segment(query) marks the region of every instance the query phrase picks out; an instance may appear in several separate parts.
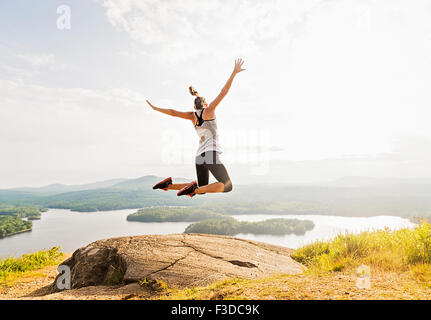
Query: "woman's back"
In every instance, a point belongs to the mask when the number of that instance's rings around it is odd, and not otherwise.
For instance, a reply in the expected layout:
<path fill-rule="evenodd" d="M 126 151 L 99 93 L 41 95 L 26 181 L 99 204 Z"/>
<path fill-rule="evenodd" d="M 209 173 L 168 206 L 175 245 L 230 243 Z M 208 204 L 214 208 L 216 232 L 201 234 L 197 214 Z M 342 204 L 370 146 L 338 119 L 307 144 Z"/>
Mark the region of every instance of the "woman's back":
<path fill-rule="evenodd" d="M 214 151 L 222 153 L 222 149 L 219 142 L 218 130 L 217 123 L 216 119 L 203 120 L 203 114 L 205 109 L 195 111 L 195 115 L 197 119 L 195 126 L 196 131 L 199 137 L 199 146 L 197 151 L 197 155 L 200 155 L 205 152 Z"/>

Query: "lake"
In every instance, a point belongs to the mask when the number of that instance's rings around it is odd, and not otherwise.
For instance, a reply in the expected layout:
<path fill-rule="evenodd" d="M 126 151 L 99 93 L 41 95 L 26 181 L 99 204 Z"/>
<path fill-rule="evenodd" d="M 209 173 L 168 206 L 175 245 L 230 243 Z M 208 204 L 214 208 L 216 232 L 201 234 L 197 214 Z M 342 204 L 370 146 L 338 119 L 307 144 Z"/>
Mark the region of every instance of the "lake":
<path fill-rule="evenodd" d="M 126 220 L 127 215 L 136 212 L 136 209 L 88 213 L 71 212 L 70 210 L 52 209 L 42 213 L 42 219 L 33 221 L 33 231 L 19 234 L 9 237 L 0 240 L 0 257 L 15 256 L 44 249 L 48 249 L 54 246 L 60 246 L 63 252 L 71 252 L 96 240 L 114 237 L 150 234 L 163 234 L 182 233 L 190 223 L 186 222 L 174 223 L 153 223 L 131 222 Z M 315 224 L 315 228 L 302 236 L 293 235 L 281 236 L 274 236 L 242 234 L 236 237 L 295 248 L 319 239 L 328 239 L 346 231 L 356 232 L 379 229 L 386 227 L 393 229 L 408 228 L 414 227 L 413 223 L 406 219 L 398 217 L 385 216 L 361 218 L 313 215 L 291 215 L 287 216 L 273 215 L 242 215 L 233 217 L 241 221 L 259 221 L 274 218 L 293 218 L 305 220 L 312 220 Z"/>
<path fill-rule="evenodd" d="M 233 216 L 240 221 L 261 221 L 276 218 L 285 218 L 305 220 L 310 220 L 314 222 L 315 226 L 312 230 L 305 233 L 305 235 L 299 236 L 293 234 L 282 236 L 260 235 L 243 234 L 237 235 L 237 237 L 284 246 L 295 249 L 318 240 L 328 240 L 339 234 L 348 231 L 354 233 L 383 229 L 387 227 L 393 230 L 405 228 L 412 228 L 417 225 L 404 218 L 389 216 L 363 217 L 345 217 L 335 216 L 313 215 L 291 215 L 287 216 L 273 215 L 244 215 L 240 216 Z"/>

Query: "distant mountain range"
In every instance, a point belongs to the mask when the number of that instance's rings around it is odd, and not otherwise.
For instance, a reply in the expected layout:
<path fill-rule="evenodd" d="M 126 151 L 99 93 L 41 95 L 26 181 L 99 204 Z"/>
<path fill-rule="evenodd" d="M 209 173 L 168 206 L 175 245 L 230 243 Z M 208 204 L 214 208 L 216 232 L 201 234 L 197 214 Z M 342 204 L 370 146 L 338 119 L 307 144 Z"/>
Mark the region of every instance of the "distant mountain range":
<path fill-rule="evenodd" d="M 8 189 L 0 189 L 0 192 L 15 192 L 39 195 L 53 195 L 66 193 L 80 191 L 103 189 L 109 188 L 118 189 L 131 189 L 148 188 L 164 178 L 150 175 L 151 176 L 146 176 L 135 179 L 126 179 L 122 178 L 96 182 L 87 184 L 75 185 L 55 184 L 39 187 L 24 187 Z M 184 183 L 190 181 L 182 178 L 177 178 L 174 180 L 180 183 Z"/>
<path fill-rule="evenodd" d="M 35 205 L 43 207 L 69 209 L 76 211 L 96 211 L 111 210 L 131 208 L 140 208 L 149 206 L 164 205 L 191 205 L 190 201 L 187 202 L 184 197 L 177 197 L 175 192 L 164 192 L 152 190 L 152 186 L 164 178 L 153 176 L 145 176 L 135 179 L 113 179 L 94 183 L 79 185 L 72 185 L 54 184 L 37 188 L 19 188 L 0 190 L 0 204 L 7 205 L 15 205 L 24 206 Z M 190 181 L 182 178 L 176 178 L 175 181 L 179 183 L 184 183 Z"/>
<path fill-rule="evenodd" d="M 60 198 L 64 197 L 68 198 L 88 192 L 104 192 L 137 191 L 146 192 L 151 191 L 152 186 L 164 178 L 152 175 L 148 175 L 134 179 L 127 179 L 121 178 L 85 184 L 75 185 L 55 184 L 39 187 L 25 187 L 9 189 L 0 189 L 0 201 L 8 199 L 24 199 L 36 197 L 49 197 Z M 267 192 L 271 192 L 275 190 L 281 190 L 285 188 L 292 190 L 292 188 L 325 188 L 329 187 L 340 188 L 378 188 L 422 190 L 430 190 L 431 186 L 431 179 L 426 178 L 422 179 L 400 178 L 381 178 L 354 176 L 349 176 L 325 183 L 303 184 L 280 184 L 282 183 L 270 184 L 266 183 L 250 185 L 235 185 L 235 191 L 239 190 L 250 195 L 255 194 L 258 188 Z M 184 178 L 174 178 L 175 183 L 186 183 L 192 181 Z M 229 198 L 234 197 L 231 194 Z"/>
<path fill-rule="evenodd" d="M 92 190 L 102 188 L 107 188 L 123 182 L 127 181 L 127 179 L 111 179 L 111 180 L 79 185 L 53 184 L 41 187 L 25 187 L 9 189 L 7 190 L 14 191 L 32 193 L 48 195 L 53 194 L 63 193 L 75 191 Z"/>
<path fill-rule="evenodd" d="M 326 184 L 330 186 L 349 187 L 379 187 L 414 186 L 431 186 L 431 178 L 377 178 L 373 177 L 353 176 L 347 176 L 330 182 Z"/>
<path fill-rule="evenodd" d="M 316 184 L 269 184 L 265 183 L 249 185 L 239 185 L 234 183 L 233 193 L 197 196 L 192 199 L 188 197 L 177 197 L 176 192 L 165 192 L 158 190 L 152 190 L 152 186 L 164 178 L 155 176 L 145 176 L 135 179 L 114 179 L 87 184 L 77 185 L 54 184 L 38 188 L 19 188 L 0 190 L 0 206 L 36 206 L 48 208 L 70 209 L 74 211 L 86 212 L 142 208 L 152 206 L 195 206 L 204 205 L 222 207 L 228 212 L 233 210 L 251 212 L 253 208 L 259 208 L 260 212 L 296 207 L 292 212 L 325 212 L 325 214 L 356 216 L 385 215 L 410 216 L 428 215 L 431 210 L 431 179 L 410 179 L 355 177 L 347 177 L 326 183 Z M 183 183 L 191 181 L 183 178 L 174 178 L 174 182 Z"/>
<path fill-rule="evenodd" d="M 92 190 L 108 188 L 125 189 L 148 188 L 164 178 L 151 175 L 133 179 L 127 179 L 123 178 L 113 179 L 85 184 L 75 185 L 55 184 L 39 187 L 23 187 L 7 189 L 0 189 L 0 192 L 16 192 L 43 195 L 52 195 L 77 191 Z M 319 183 L 293 184 L 296 186 L 325 186 L 348 187 L 368 187 L 391 186 L 431 186 L 431 178 L 381 178 L 357 176 L 348 176 L 332 181 Z M 190 182 L 191 180 L 183 178 L 174 178 L 175 182 L 182 183 Z M 289 183 L 284 184 L 278 183 L 273 186 L 290 185 Z M 271 184 L 265 183 L 265 187 Z"/>

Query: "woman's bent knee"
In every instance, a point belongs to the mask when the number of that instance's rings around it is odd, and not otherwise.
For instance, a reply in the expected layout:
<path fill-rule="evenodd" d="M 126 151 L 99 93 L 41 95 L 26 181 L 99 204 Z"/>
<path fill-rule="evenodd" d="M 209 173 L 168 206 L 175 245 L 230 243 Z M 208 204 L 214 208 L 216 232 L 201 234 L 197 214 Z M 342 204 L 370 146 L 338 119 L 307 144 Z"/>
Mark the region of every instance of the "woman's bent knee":
<path fill-rule="evenodd" d="M 231 181 L 230 180 L 224 184 L 224 192 L 227 193 L 232 191 L 233 190 L 233 186 Z"/>

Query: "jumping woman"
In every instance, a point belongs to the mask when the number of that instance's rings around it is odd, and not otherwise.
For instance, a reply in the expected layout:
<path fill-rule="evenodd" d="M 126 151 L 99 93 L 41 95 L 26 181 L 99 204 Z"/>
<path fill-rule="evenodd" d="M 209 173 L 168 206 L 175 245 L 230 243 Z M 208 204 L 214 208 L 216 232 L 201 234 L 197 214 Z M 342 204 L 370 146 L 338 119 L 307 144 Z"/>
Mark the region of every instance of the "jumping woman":
<path fill-rule="evenodd" d="M 200 140 L 196 158 L 196 163 L 197 181 L 185 184 L 173 184 L 172 178 L 168 178 L 156 184 L 152 189 L 173 190 L 178 190 L 177 196 L 189 195 L 191 198 L 197 194 L 216 193 L 228 192 L 232 191 L 232 183 L 226 168 L 220 159 L 221 149 L 218 139 L 217 124 L 215 113 L 217 107 L 228 92 L 236 75 L 246 69 L 242 68 L 244 61 L 238 58 L 235 62 L 235 67 L 227 82 L 217 97 L 208 105 L 205 98 L 199 96 L 198 92 L 193 87 L 189 87 L 190 93 L 195 96 L 194 105 L 195 112 L 181 112 L 176 110 L 159 108 L 155 107 L 147 100 L 152 109 L 168 115 L 192 121 Z M 218 182 L 209 184 L 209 172 L 211 172 Z"/>

